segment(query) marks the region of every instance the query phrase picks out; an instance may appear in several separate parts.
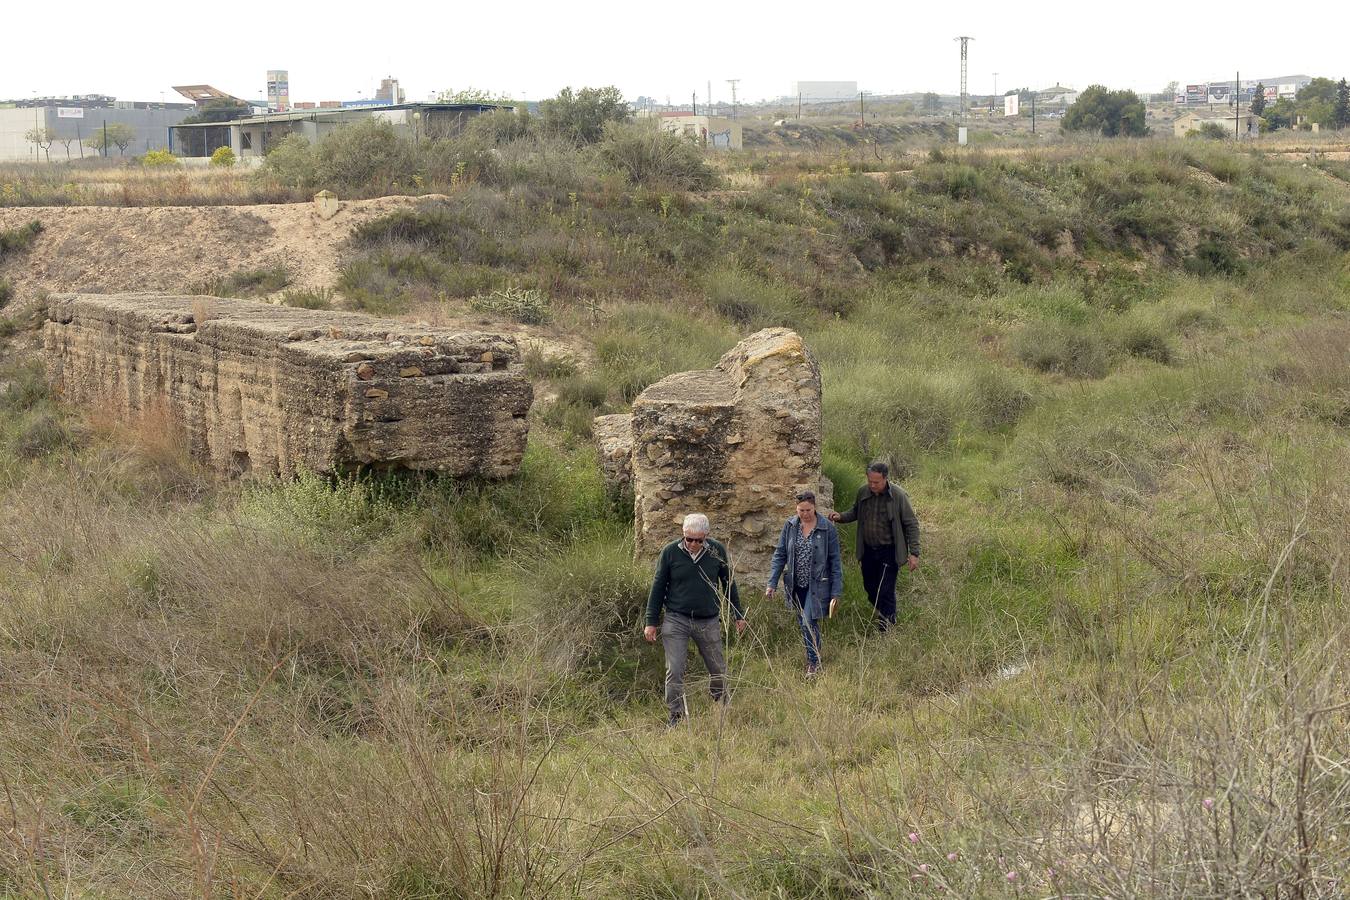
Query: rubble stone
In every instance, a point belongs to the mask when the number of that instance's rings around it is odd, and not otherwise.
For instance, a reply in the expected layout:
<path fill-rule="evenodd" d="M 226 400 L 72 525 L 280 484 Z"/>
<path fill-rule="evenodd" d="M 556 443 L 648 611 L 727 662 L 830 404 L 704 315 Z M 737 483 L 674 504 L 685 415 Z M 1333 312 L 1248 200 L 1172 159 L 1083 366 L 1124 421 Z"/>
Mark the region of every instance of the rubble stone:
<path fill-rule="evenodd" d="M 710 516 L 713 536 L 728 544 L 739 578 L 753 584 L 766 577 L 780 526 L 795 511 L 794 495 L 802 490 L 815 490 L 822 512 L 832 505 L 832 489 L 821 476 L 821 383 L 818 365 L 797 333 L 778 327 L 761 331 L 738 343 L 712 370 L 678 373 L 651 385 L 635 400 L 631 417 L 603 416 L 596 424 L 607 480 L 622 484 L 624 447 L 632 447 L 627 456 L 635 502 L 635 547 L 638 559 L 651 560 L 666 543 L 678 536 L 684 515 L 698 511 Z"/>

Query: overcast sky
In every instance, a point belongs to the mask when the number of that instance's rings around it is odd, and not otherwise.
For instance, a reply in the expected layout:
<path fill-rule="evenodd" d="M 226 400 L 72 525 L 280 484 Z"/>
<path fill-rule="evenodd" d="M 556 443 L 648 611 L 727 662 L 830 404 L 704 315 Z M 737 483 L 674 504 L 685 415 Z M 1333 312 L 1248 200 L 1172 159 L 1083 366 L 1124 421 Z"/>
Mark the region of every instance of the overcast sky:
<path fill-rule="evenodd" d="M 684 103 L 695 90 L 702 103 L 711 80 L 713 100 L 730 98 L 726 79 L 739 78 L 738 96 L 752 100 L 787 95 L 794 80 L 854 80 L 874 94 L 927 90 L 955 94 L 959 88 L 958 34 L 970 34 L 969 89 L 973 95 L 1001 89 L 1099 83 L 1153 93 L 1172 80 L 1187 82 L 1280 75 L 1350 76 L 1350 4 L 1133 2 L 945 3 L 761 3 L 691 0 L 676 4 L 617 2 L 549 3 L 359 2 L 238 4 L 188 3 L 157 7 L 74 0 L 55 6 L 31 2 L 6 3 L 0 64 L 0 99 L 99 92 L 133 100 L 178 100 L 172 85 L 205 83 L 245 98 L 262 97 L 268 68 L 289 69 L 292 101 L 369 98 L 386 73 L 399 78 L 411 101 L 441 90 L 476 87 L 535 101 L 567 87 L 618 85 L 630 100 L 642 94 Z"/>

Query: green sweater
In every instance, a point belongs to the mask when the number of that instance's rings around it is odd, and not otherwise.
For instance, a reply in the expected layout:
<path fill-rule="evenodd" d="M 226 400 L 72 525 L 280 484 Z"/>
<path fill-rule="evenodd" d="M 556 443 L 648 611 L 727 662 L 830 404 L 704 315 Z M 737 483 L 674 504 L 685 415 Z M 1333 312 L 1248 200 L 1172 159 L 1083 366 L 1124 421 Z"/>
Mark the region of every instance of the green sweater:
<path fill-rule="evenodd" d="M 732 576 L 728 552 L 720 542 L 709 539 L 696 562 L 684 548 L 682 540 L 673 541 L 662 550 L 657 559 L 656 572 L 646 610 L 646 625 L 659 625 L 662 608 L 695 618 L 711 618 L 720 615 L 722 598 L 728 596 L 736 619 L 744 618 L 735 582 Z"/>

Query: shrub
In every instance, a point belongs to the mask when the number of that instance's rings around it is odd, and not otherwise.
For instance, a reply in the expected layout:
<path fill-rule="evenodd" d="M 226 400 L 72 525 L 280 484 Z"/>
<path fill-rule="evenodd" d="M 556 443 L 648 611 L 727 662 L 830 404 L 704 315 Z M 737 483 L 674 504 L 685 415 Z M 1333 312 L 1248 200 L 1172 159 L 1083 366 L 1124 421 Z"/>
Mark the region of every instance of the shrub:
<path fill-rule="evenodd" d="M 470 300 L 470 307 L 476 310 L 500 315 L 522 324 L 539 325 L 548 323 L 553 318 L 548 298 L 540 290 L 508 287 L 490 293 L 476 296 Z"/>
<path fill-rule="evenodd" d="M 7 230 L 0 230 L 0 262 L 8 255 L 27 249 L 32 243 L 36 236 L 42 232 L 43 227 L 40 221 L 34 220 L 23 226 Z"/>
<path fill-rule="evenodd" d="M 243 270 L 212 278 L 204 282 L 194 283 L 187 288 L 189 293 L 223 297 L 255 297 L 274 293 L 281 290 L 289 284 L 292 276 L 290 271 L 283 266 L 276 265 L 252 270 Z"/>
<path fill-rule="evenodd" d="M 227 168 L 232 167 L 236 164 L 237 160 L 232 148 L 228 146 L 221 146 L 214 151 L 210 158 L 210 166 Z"/>
<path fill-rule="evenodd" d="M 1021 361 L 1040 371 L 1057 373 L 1078 378 L 1102 378 L 1110 367 L 1110 355 L 1104 340 L 1095 328 L 1052 322 L 1039 322 L 1024 326 L 1013 338 L 1013 350 Z"/>
<path fill-rule="evenodd" d="M 319 288 L 285 290 L 282 295 L 282 303 L 288 306 L 309 309 L 331 309 L 334 293 L 331 288 L 321 287 Z"/>
<path fill-rule="evenodd" d="M 1123 350 L 1132 356 L 1149 359 L 1162 364 L 1169 364 L 1173 357 L 1172 348 L 1162 327 L 1154 322 L 1136 320 L 1123 324 L 1119 336 L 1119 342 Z"/>
<path fill-rule="evenodd" d="M 144 154 L 141 159 L 142 165 L 149 168 L 155 168 L 174 167 L 180 165 L 177 157 L 167 150 L 151 150 Z"/>
<path fill-rule="evenodd" d="M 715 175 L 705 162 L 702 152 L 693 140 L 664 131 L 654 121 L 633 123 L 610 122 L 605 125 L 603 138 L 598 147 L 601 159 L 609 166 L 623 175 L 632 185 L 667 186 L 688 190 L 706 189 L 716 181 Z"/>
<path fill-rule="evenodd" d="M 14 293 L 12 285 L 5 278 L 0 278 L 0 308 L 3 308 L 13 297 Z"/>
<path fill-rule="evenodd" d="M 21 431 L 14 444 L 14 453 L 21 458 L 32 459 L 44 456 L 72 446 L 74 442 L 70 433 L 59 419 L 49 413 L 42 413 L 35 416 Z"/>
<path fill-rule="evenodd" d="M 575 92 L 569 87 L 564 88 L 554 98 L 541 102 L 540 109 L 543 126 L 548 133 L 567 138 L 579 144 L 594 143 L 601 140 L 607 122 L 626 122 L 632 116 L 619 88 L 608 86 L 603 88 L 582 88 Z"/>
<path fill-rule="evenodd" d="M 314 154 L 308 140 L 301 135 L 291 134 L 275 145 L 268 151 L 264 163 L 263 172 L 287 186 L 305 189 L 310 189 L 316 184 L 317 178 Z"/>
<path fill-rule="evenodd" d="M 369 188 L 386 187 L 397 181 L 411 182 L 414 171 L 409 142 L 400 139 L 390 123 L 370 119 L 336 129 L 320 140 L 313 151 L 316 182 L 325 187 L 357 191 Z"/>

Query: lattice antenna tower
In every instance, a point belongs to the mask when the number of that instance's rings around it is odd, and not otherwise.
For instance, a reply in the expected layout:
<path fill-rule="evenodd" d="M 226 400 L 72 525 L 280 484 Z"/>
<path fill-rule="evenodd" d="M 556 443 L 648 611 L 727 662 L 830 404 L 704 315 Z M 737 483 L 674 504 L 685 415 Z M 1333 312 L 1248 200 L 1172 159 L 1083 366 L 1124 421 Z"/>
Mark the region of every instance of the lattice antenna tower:
<path fill-rule="evenodd" d="M 960 43 L 960 124 L 965 124 L 968 118 L 969 106 L 967 84 L 968 43 L 975 38 L 968 36 L 961 36 L 954 39 Z"/>
<path fill-rule="evenodd" d="M 736 79 L 727 79 L 727 83 L 730 85 L 732 98 L 732 118 L 737 119 L 737 100 L 736 87 L 740 79 Z"/>

